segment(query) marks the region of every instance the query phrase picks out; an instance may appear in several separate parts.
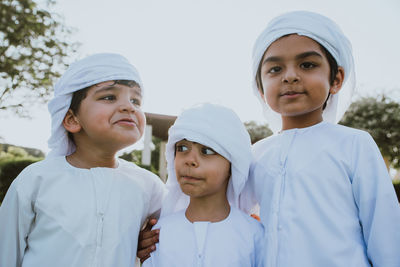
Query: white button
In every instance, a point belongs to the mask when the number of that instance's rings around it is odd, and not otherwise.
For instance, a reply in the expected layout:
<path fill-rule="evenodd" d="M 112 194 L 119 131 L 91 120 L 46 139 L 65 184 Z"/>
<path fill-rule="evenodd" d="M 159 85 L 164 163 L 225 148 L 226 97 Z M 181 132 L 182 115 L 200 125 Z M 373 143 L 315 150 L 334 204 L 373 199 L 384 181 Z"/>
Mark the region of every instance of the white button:
<path fill-rule="evenodd" d="M 283 229 L 284 228 L 280 225 L 279 224 L 278 229 L 279 231 Z"/>

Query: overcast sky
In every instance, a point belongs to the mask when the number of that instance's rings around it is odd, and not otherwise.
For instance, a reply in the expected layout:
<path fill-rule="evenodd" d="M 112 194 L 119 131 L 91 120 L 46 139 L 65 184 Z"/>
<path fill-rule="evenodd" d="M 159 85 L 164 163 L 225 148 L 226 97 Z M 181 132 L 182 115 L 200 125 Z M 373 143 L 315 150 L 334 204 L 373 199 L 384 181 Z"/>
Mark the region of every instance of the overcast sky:
<path fill-rule="evenodd" d="M 400 1 L 396 0 L 338 0 L 334 1 L 308 0 L 281 0 L 277 1 L 247 0 L 67 0 L 58 0 L 54 10 L 63 17 L 66 25 L 76 29 L 70 40 L 81 42 L 77 58 L 100 52 L 116 52 L 125 56 L 136 66 L 140 73 L 144 84 L 145 96 L 143 110 L 148 112 L 172 115 L 178 115 L 182 109 L 197 103 L 210 101 L 228 106 L 235 110 L 243 121 L 253 120 L 263 122 L 261 108 L 251 89 L 251 55 L 253 43 L 270 19 L 280 14 L 294 10 L 306 10 L 318 12 L 336 21 L 353 44 L 353 48 L 355 60 L 358 92 L 362 95 L 374 95 L 383 91 L 400 100 Z M 50 117 L 47 113 L 47 106 L 43 106 L 32 112 L 32 120 L 21 119 L 11 116 L 5 118 L 0 116 L 0 135 L 6 143 L 37 148 L 47 152 L 47 140 L 50 135 Z"/>

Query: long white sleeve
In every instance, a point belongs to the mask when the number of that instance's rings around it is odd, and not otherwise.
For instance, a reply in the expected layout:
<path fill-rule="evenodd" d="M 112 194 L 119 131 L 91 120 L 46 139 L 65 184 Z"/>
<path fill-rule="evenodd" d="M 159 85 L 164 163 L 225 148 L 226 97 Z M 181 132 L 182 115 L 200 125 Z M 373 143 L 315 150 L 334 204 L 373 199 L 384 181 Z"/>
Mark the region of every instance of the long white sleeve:
<path fill-rule="evenodd" d="M 18 190 L 18 184 L 19 180 L 18 179 L 13 182 L 8 191 L 0 208 L 0 267 L 17 267 L 21 266 L 25 249 L 27 245 L 26 240 L 32 223 L 35 217 L 32 207 L 33 205 L 26 195 L 20 194 Z M 21 174 L 21 176 L 26 175 L 26 172 Z"/>
<path fill-rule="evenodd" d="M 387 170 L 378 148 L 373 140 L 369 135 L 366 134 L 357 140 L 360 144 L 355 144 L 357 156 L 354 160 L 355 170 L 352 183 L 355 201 L 359 210 L 359 216 L 362 227 L 364 239 L 366 245 L 368 258 L 370 259 L 374 267 L 396 267 L 400 266 L 399 246 L 400 246 L 400 208 Z"/>

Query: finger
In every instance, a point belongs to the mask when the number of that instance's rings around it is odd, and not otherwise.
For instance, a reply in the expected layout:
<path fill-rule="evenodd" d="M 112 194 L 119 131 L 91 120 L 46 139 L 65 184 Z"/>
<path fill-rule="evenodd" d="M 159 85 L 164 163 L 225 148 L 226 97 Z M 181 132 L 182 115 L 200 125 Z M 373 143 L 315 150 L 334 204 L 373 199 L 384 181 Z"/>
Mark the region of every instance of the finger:
<path fill-rule="evenodd" d="M 156 249 L 155 245 L 153 245 L 149 247 L 141 250 L 138 250 L 137 255 L 138 259 L 139 257 L 141 261 L 142 262 L 149 257 L 150 257 L 150 253 L 152 252 Z"/>
<path fill-rule="evenodd" d="M 152 227 L 153 226 L 157 223 L 157 219 L 153 218 L 151 218 L 148 223 L 149 225 L 150 223 Z"/>
<path fill-rule="evenodd" d="M 142 234 L 141 238 L 142 237 L 144 239 L 148 239 L 159 235 L 159 231 L 161 230 L 158 229 L 153 229 L 155 230 L 147 231 L 143 231 Z"/>
<path fill-rule="evenodd" d="M 142 231 L 150 231 L 153 226 L 157 223 L 157 219 L 153 218 L 152 218 L 148 220 L 146 224 L 145 228 L 142 229 Z"/>
<path fill-rule="evenodd" d="M 147 257 L 142 258 L 144 259 L 140 258 L 140 262 L 142 263 L 151 256 L 145 256 Z"/>
<path fill-rule="evenodd" d="M 144 230 L 143 230 L 139 232 L 139 243 L 143 240 L 149 239 L 159 235 L 159 229 L 155 229 L 153 230 L 146 230 L 148 231 Z"/>
<path fill-rule="evenodd" d="M 156 243 L 159 241 L 159 229 L 156 229 L 148 232 L 144 232 L 139 235 L 138 248 L 139 249 L 143 249 L 155 244 Z"/>

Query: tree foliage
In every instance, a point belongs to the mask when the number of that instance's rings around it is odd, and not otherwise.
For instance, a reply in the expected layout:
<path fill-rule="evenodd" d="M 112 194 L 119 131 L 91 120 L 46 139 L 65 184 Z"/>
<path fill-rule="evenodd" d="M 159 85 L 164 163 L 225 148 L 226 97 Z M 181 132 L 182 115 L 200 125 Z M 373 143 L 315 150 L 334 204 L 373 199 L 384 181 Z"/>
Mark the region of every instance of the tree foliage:
<path fill-rule="evenodd" d="M 24 148 L 12 146 L 8 146 L 6 151 L 0 150 L 0 205 L 8 189 L 12 182 L 24 168 L 33 163 L 43 159 L 42 157 L 36 157 L 29 154 Z"/>
<path fill-rule="evenodd" d="M 258 141 L 273 134 L 273 133 L 270 129 L 267 124 L 259 124 L 254 121 L 248 121 L 250 122 L 245 122 L 244 124 L 251 138 L 251 143 L 253 144 Z"/>
<path fill-rule="evenodd" d="M 64 70 L 66 66 L 66 60 L 76 51 L 77 43 L 72 44 L 66 41 L 67 37 L 72 31 L 65 27 L 58 16 L 40 8 L 34 0 L 2 0 L 0 3 L 0 110 L 12 110 L 21 115 L 26 114 L 26 108 L 34 102 L 42 102 L 47 100 L 54 82 L 60 75 L 60 71 Z M 48 8 L 55 3 L 51 0 L 46 2 Z"/>
<path fill-rule="evenodd" d="M 156 174 L 157 175 L 159 175 L 159 161 L 160 153 L 161 139 L 154 136 L 152 138 L 152 143 L 154 144 L 154 148 L 151 152 L 151 164 L 150 166 L 144 165 L 141 163 L 142 157 L 142 151 L 140 150 L 134 150 L 128 153 L 124 153 L 119 157 L 121 158 L 134 163 L 139 166 L 144 168 Z"/>
<path fill-rule="evenodd" d="M 376 98 L 372 97 L 364 97 L 353 103 L 345 114 L 340 123 L 344 125 L 364 130 L 370 133 L 379 147 L 382 154 L 385 158 L 389 160 L 391 166 L 395 168 L 400 168 L 400 103 L 397 102 L 383 95 Z"/>

